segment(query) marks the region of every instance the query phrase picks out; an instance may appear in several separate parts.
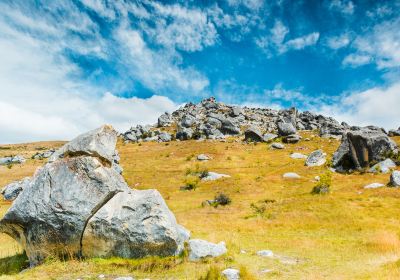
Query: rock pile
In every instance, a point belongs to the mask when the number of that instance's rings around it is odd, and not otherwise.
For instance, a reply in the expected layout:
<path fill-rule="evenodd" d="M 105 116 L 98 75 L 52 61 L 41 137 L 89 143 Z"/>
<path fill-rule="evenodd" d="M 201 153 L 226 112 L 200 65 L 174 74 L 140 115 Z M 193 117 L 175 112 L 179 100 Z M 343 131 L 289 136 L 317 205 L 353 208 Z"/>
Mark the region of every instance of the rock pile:
<path fill-rule="evenodd" d="M 11 156 L 0 158 L 0 165 L 20 164 L 24 163 L 26 161 L 24 157 L 20 155 L 15 155 L 17 156 Z"/>
<path fill-rule="evenodd" d="M 301 139 L 297 133 L 298 130 L 311 130 L 320 129 L 322 137 L 340 137 L 345 130 L 347 129 L 348 125 L 344 123 L 341 124 L 332 118 L 317 115 L 307 111 L 302 113 L 293 108 L 285 110 L 278 110 L 263 108 L 254 108 L 233 106 L 218 102 L 213 98 L 203 99 L 199 104 L 189 103 L 175 111 L 171 114 L 165 113 L 159 117 L 156 126 L 138 126 L 130 129 L 122 135 L 125 140 L 134 142 L 141 141 L 163 141 L 159 135 L 162 133 L 160 129 L 166 127 L 171 127 L 176 128 L 175 138 L 179 140 L 200 139 L 221 139 L 231 135 L 244 135 L 246 141 L 259 142 L 267 142 L 272 140 L 277 137 L 276 132 L 282 137 L 284 142 L 289 143 L 296 143 Z"/>
<path fill-rule="evenodd" d="M 39 263 L 48 256 L 69 255 L 108 257 L 112 256 L 125 257 L 142 257 L 151 255 L 164 256 L 179 254 L 183 249 L 183 244 L 189 237 L 189 232 L 177 223 L 174 216 L 157 190 L 140 191 L 129 188 L 123 178 L 114 167 L 116 155 L 115 147 L 118 135 L 111 126 L 105 126 L 79 136 L 65 145 L 54 153 L 47 164 L 37 170 L 27 184 L 20 182 L 24 187 L 6 188 L 5 192 L 10 192 L 16 198 L 11 207 L 0 222 L 0 231 L 9 235 L 19 242 L 25 250 L 32 265 Z"/>

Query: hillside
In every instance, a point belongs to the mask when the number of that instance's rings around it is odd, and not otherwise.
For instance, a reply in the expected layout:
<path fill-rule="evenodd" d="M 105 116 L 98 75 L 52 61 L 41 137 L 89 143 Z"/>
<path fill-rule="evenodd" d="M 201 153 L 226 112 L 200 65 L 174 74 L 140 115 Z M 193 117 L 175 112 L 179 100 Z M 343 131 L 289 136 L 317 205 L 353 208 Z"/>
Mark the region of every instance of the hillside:
<path fill-rule="evenodd" d="M 123 176 L 131 187 L 138 189 L 157 188 L 180 223 L 190 230 L 193 237 L 203 238 L 212 242 L 226 241 L 228 254 L 217 259 L 196 263 L 180 259 L 147 259 L 140 261 L 117 259 L 102 260 L 94 259 L 61 261 L 48 259 L 44 264 L 20 274 L 4 275 L 0 279 L 98 279 L 99 274 L 104 274 L 106 279 L 113 279 L 118 276 L 130 275 L 140 279 L 198 279 L 206 274 L 210 267 L 216 266 L 219 270 L 229 267 L 241 268 L 247 271 L 249 279 L 399 279 L 400 233 L 398 200 L 400 196 L 399 190 L 395 188 L 363 189 L 365 185 L 375 182 L 388 183 L 390 174 L 355 173 L 348 175 L 333 173 L 331 193 L 324 195 L 312 195 L 311 190 L 316 183 L 313 179 L 326 173 L 327 167 L 305 167 L 303 159 L 293 159 L 288 156 L 293 152 L 308 154 L 317 149 L 321 149 L 328 154 L 328 162 L 341 141 L 317 136 L 311 132 L 301 131 L 300 135 L 311 140 L 286 145 L 286 149 L 278 150 L 270 149 L 268 143 L 246 144 L 232 136 L 223 142 L 218 140 L 169 142 L 123 143 L 120 139 L 117 148 L 121 156 L 121 165 L 124 169 Z M 0 186 L 32 174 L 35 169 L 44 164 L 44 160 L 29 159 L 22 165 L 0 166 Z M 209 182 L 200 182 L 194 191 L 180 191 L 187 177 L 187 170 L 197 168 L 227 174 L 232 177 Z M 28 158 L 36 152 L 38 147 L 57 148 L 63 143 L 47 142 L 22 145 L 1 146 L 0 155 L 22 154 Z M 22 258 L 16 256 L 20 251 L 19 245 L 6 235 L 0 235 L 0 263 L 15 261 Z M 203 201 L 214 198 L 219 192 L 229 196 L 233 202 L 229 205 L 216 207 L 202 205 Z M 256 252 L 263 249 L 273 251 L 277 258 L 257 257 Z M 296 180 L 282 179 L 284 172 L 296 172 L 302 177 Z M 10 202 L 0 201 L 0 217 L 10 207 Z M 196 158 L 198 154 L 208 154 L 212 159 L 206 162 L 199 162 Z M 400 137 L 392 138 L 400 145 Z"/>

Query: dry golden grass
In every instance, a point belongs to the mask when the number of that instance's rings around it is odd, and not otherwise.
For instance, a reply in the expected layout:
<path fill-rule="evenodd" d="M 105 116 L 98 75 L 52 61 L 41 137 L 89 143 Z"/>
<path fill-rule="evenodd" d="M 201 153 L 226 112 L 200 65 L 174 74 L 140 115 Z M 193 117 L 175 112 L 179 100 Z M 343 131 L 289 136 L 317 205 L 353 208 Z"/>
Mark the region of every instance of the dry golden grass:
<path fill-rule="evenodd" d="M 324 174 L 326 167 L 305 167 L 304 161 L 288 158 L 291 152 L 309 153 L 319 147 L 331 156 L 339 144 L 336 140 L 323 139 L 316 137 L 312 141 L 289 145 L 283 150 L 270 150 L 268 144 L 249 145 L 234 141 L 222 142 L 203 142 L 189 141 L 168 143 L 118 144 L 125 178 L 130 186 L 139 189 L 155 188 L 159 190 L 179 222 L 191 231 L 194 238 L 202 238 L 213 242 L 226 241 L 229 254 L 221 259 L 200 263 L 181 261 L 173 265 L 163 266 L 168 260 L 156 260 L 157 266 L 163 267 L 154 271 L 145 271 L 132 262 L 120 259 L 73 261 L 66 262 L 52 261 L 19 275 L 4 276 L 4 279 L 72 279 L 87 276 L 96 278 L 98 274 L 115 275 L 132 275 L 154 279 L 198 279 L 206 274 L 211 265 L 222 269 L 229 267 L 242 268 L 251 279 L 400 279 L 399 249 L 400 215 L 399 199 L 400 191 L 394 188 L 364 190 L 363 186 L 373 182 L 388 183 L 389 174 L 355 174 L 349 175 L 333 174 L 330 195 L 311 195 L 314 176 Z M 184 184 L 187 168 L 194 169 L 197 167 L 233 176 L 212 182 L 200 182 L 196 191 L 182 191 L 178 188 Z M 43 163 L 30 160 L 20 167 L 0 168 L 0 179 L 2 184 L 32 174 L 34 169 Z M 221 191 L 233 199 L 230 205 L 223 207 L 201 207 L 201 202 L 212 198 Z M 261 249 L 270 249 L 287 260 L 296 260 L 296 264 L 283 263 L 277 259 L 261 258 L 254 254 Z M 2 253 L 16 246 L 5 237 L 0 235 L 0 253 L 6 256 L 11 253 Z M 284 180 L 281 175 L 286 172 L 296 172 L 303 177 L 298 180 Z M 203 152 L 211 156 L 213 160 L 199 163 L 195 156 Z M 10 205 L 2 202 L 0 216 Z M 265 209 L 258 214 L 252 204 Z M 268 273 L 260 273 L 264 269 L 273 269 Z M 310 137 L 310 133 L 304 133 L 303 137 Z M 400 145 L 400 136 L 396 140 Z M 266 199 L 274 202 L 265 203 Z"/>

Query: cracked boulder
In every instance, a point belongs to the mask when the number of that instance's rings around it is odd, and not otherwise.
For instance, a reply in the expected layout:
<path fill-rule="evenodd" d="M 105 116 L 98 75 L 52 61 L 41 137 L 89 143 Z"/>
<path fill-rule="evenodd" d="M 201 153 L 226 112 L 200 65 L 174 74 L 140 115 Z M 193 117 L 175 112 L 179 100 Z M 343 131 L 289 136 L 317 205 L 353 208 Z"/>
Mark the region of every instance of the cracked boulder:
<path fill-rule="evenodd" d="M 176 254 L 182 250 L 184 241 L 188 239 L 188 232 L 176 223 L 175 217 L 169 210 L 160 194 L 154 190 L 140 191 L 130 189 L 121 175 L 111 164 L 119 160 L 115 148 L 115 130 L 108 125 L 77 137 L 58 151 L 60 157 L 38 169 L 28 184 L 26 184 L 0 222 L 0 232 L 6 233 L 20 243 L 24 249 L 32 266 L 39 263 L 49 256 L 98 256 L 143 257 L 149 255 L 163 256 Z M 108 162 L 109 157 L 112 161 Z"/>
<path fill-rule="evenodd" d="M 343 134 L 341 145 L 334 154 L 332 160 L 332 165 L 339 171 L 358 170 L 362 170 L 369 167 L 370 165 L 386 159 L 387 155 L 394 155 L 398 153 L 398 149 L 396 143 L 388 137 L 383 130 L 375 127 L 366 127 L 362 128 L 356 127 L 352 127 L 352 129 Z"/>

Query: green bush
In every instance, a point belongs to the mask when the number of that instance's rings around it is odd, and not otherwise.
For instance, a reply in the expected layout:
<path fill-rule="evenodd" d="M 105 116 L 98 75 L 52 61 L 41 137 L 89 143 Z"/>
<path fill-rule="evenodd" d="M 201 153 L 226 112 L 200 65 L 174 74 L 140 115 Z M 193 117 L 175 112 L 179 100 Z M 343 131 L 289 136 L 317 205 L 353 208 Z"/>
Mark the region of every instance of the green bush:
<path fill-rule="evenodd" d="M 320 180 L 319 181 L 313 188 L 311 193 L 314 194 L 326 194 L 330 192 L 331 183 L 332 181 L 332 177 L 330 172 L 326 172 L 326 173 L 320 176 Z"/>

